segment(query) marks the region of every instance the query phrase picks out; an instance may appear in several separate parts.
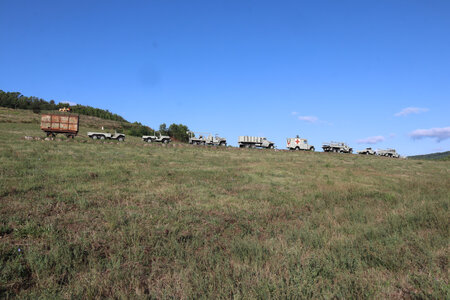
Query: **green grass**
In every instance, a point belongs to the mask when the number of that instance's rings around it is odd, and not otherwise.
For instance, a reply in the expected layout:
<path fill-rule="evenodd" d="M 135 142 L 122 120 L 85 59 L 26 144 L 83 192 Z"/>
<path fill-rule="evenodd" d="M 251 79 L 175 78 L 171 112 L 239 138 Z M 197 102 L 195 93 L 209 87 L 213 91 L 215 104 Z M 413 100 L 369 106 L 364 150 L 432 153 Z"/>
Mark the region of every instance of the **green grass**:
<path fill-rule="evenodd" d="M 449 250 L 449 230 L 450 166 L 448 162 L 422 161 L 339 154 L 272 151 L 226 148 L 175 146 L 150 146 L 128 136 L 125 143 L 92 141 L 82 136 L 89 128 L 83 126 L 79 136 L 72 141 L 61 138 L 54 141 L 24 140 L 24 135 L 43 136 L 37 123 L 26 123 L 26 115 L 13 116 L 6 122 L 5 111 L 0 111 L 0 247 L 0 297 L 43 298 L 244 298 L 449 298 L 448 264 Z"/>

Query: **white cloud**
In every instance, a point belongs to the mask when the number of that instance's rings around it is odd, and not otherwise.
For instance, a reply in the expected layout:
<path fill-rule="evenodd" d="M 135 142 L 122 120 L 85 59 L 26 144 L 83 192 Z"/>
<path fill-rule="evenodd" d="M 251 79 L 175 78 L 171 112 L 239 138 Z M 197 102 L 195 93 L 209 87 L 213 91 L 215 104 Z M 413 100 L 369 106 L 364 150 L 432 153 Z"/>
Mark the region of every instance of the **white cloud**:
<path fill-rule="evenodd" d="M 60 103 L 65 104 L 69 104 L 67 105 L 74 106 L 78 104 L 73 102 L 67 101 L 60 101 Z"/>
<path fill-rule="evenodd" d="M 381 136 L 371 136 L 373 137 L 369 137 L 362 139 L 357 140 L 357 143 L 360 144 L 375 144 L 381 142 L 385 140 L 385 137 Z"/>
<path fill-rule="evenodd" d="M 299 120 L 311 123 L 316 123 L 319 119 L 317 117 L 313 116 L 298 116 L 298 118 Z"/>
<path fill-rule="evenodd" d="M 409 134 L 413 139 L 431 138 L 435 138 L 438 142 L 440 142 L 446 139 L 450 138 L 450 127 L 446 127 L 442 128 L 421 129 L 419 129 L 415 130 Z"/>
<path fill-rule="evenodd" d="M 295 115 L 299 114 L 297 113 L 299 112 L 294 111 L 290 114 Z"/>
<path fill-rule="evenodd" d="M 421 113 L 426 112 L 430 109 L 427 108 L 411 107 L 408 107 L 401 110 L 401 111 L 395 114 L 396 117 L 405 116 L 409 115 L 410 114 L 417 114 Z"/>

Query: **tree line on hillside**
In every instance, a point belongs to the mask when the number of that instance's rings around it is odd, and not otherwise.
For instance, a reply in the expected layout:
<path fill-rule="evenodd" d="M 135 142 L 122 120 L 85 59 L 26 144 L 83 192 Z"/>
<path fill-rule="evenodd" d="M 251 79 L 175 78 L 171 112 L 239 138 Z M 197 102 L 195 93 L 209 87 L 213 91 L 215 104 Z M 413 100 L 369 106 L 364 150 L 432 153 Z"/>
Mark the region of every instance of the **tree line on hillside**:
<path fill-rule="evenodd" d="M 134 136 L 152 135 L 156 132 L 151 128 L 138 122 L 130 123 L 121 116 L 110 112 L 110 111 L 83 105 L 70 105 L 66 103 L 57 103 L 53 100 L 48 101 L 34 96 L 25 96 L 18 92 L 6 92 L 0 89 L 0 106 L 10 108 L 31 110 L 35 113 L 39 113 L 43 111 L 59 110 L 60 108 L 69 107 L 71 108 L 71 112 L 89 116 L 97 117 L 102 119 L 120 122 L 120 126 L 117 128 L 123 131 L 123 133 Z M 164 123 L 160 125 L 159 132 L 163 135 L 168 135 L 181 142 L 187 142 L 189 138 L 186 132 L 189 130 L 187 126 L 182 124 L 171 124 L 167 129 L 167 125 Z"/>
<path fill-rule="evenodd" d="M 433 153 L 422 155 L 408 156 L 408 159 L 417 159 L 436 160 L 450 160 L 450 151 L 445 151 L 447 152 L 441 152 Z"/>
<path fill-rule="evenodd" d="M 38 113 L 42 110 L 58 110 L 61 108 L 68 107 L 70 106 L 72 112 L 85 115 L 98 117 L 103 119 L 116 121 L 123 122 L 127 122 L 124 118 L 119 115 L 112 113 L 107 110 L 77 104 L 72 106 L 66 103 L 57 103 L 53 100 L 47 101 L 43 99 L 33 96 L 27 97 L 18 92 L 5 92 L 0 89 L 0 106 L 5 107 L 16 109 L 24 109 L 33 110 L 33 112 Z"/>

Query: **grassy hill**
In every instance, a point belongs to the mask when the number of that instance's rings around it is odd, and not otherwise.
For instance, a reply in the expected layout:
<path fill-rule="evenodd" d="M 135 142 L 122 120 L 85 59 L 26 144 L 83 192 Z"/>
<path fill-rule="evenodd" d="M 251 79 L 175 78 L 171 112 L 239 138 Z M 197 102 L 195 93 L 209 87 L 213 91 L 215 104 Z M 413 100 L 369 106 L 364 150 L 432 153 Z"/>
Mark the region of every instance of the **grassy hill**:
<path fill-rule="evenodd" d="M 450 151 L 445 151 L 447 152 L 442 152 L 434 153 L 423 155 L 409 156 L 408 159 L 416 159 L 441 160 L 450 160 Z"/>
<path fill-rule="evenodd" d="M 131 136 L 125 143 L 93 141 L 84 137 L 85 131 L 100 128 L 99 120 L 82 120 L 81 135 L 73 140 L 63 138 L 53 141 L 25 140 L 24 136 L 43 136 L 35 115 L 1 109 L 0 118 L 0 297 L 47 298 L 242 298 L 429 298 L 445 299 L 449 297 L 448 260 L 450 163 L 444 162 L 408 160 L 328 153 L 315 153 L 188 146 L 180 143 L 166 147 L 146 144 Z"/>

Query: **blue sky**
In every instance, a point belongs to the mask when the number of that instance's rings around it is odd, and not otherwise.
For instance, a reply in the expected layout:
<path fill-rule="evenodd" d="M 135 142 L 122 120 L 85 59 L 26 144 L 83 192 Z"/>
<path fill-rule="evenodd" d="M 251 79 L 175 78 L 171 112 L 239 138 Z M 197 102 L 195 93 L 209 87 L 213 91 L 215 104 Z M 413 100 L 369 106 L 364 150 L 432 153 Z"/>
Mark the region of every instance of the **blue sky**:
<path fill-rule="evenodd" d="M 162 122 L 187 124 L 192 130 L 217 133 L 235 145 L 239 135 L 262 135 L 275 142 L 279 148 L 285 148 L 285 138 L 300 135 L 320 149 L 321 143 L 331 140 L 346 141 L 355 149 L 395 147 L 401 155 L 408 155 L 450 150 L 450 1 L 381 0 L 373 1 L 255 1 L 175 0 L 141 1 L 41 1 L 0 0 L 0 90 L 19 91 L 25 95 L 83 104 L 108 109 L 125 117 L 157 128 Z"/>

